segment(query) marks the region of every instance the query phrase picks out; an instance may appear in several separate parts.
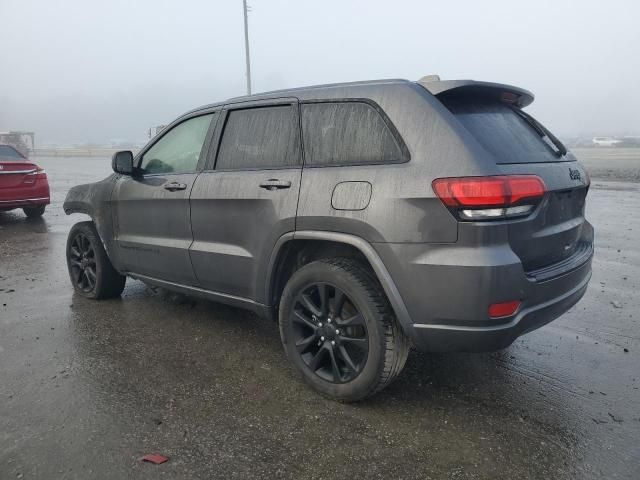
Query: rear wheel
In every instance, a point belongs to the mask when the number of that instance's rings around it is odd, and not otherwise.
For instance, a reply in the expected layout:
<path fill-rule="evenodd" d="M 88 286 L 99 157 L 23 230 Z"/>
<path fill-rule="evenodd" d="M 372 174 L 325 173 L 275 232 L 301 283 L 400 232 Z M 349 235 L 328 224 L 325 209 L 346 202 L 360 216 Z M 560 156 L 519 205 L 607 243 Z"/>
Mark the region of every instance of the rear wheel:
<path fill-rule="evenodd" d="M 287 283 L 280 304 L 280 332 L 285 351 L 295 367 L 315 390 L 334 399 L 344 401 L 357 401 L 373 394 L 385 387 L 399 374 L 405 363 L 409 349 L 409 341 L 400 328 L 383 291 L 377 280 L 364 266 L 350 259 L 328 259 L 310 263 L 298 270 Z"/>
<path fill-rule="evenodd" d="M 23 210 L 26 216 L 30 218 L 42 216 L 44 214 L 46 206 L 44 205 L 39 205 L 37 206 L 31 207 L 27 207 L 23 208 Z"/>
<path fill-rule="evenodd" d="M 66 252 L 68 269 L 72 284 L 77 293 L 87 298 L 102 299 L 117 297 L 122 293 L 127 277 L 118 273 L 113 267 L 106 253 L 93 223 L 89 222 L 80 222 L 73 226 L 68 236 Z"/>

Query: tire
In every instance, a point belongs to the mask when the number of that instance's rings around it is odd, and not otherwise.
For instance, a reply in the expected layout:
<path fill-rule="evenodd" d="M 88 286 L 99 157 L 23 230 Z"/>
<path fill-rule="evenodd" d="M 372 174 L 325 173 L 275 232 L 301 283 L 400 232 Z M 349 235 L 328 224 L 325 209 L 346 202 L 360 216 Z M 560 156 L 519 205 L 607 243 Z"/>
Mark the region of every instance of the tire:
<path fill-rule="evenodd" d="M 339 401 L 350 402 L 361 400 L 378 392 L 391 383 L 404 367 L 410 347 L 410 342 L 401 329 L 380 284 L 375 277 L 365 266 L 351 259 L 337 258 L 315 261 L 304 266 L 294 273 L 286 285 L 280 302 L 279 323 L 281 338 L 286 353 L 295 368 L 309 385 L 323 395 Z"/>
<path fill-rule="evenodd" d="M 83 297 L 94 299 L 106 299 L 120 296 L 125 286 L 126 276 L 119 274 L 112 265 L 92 221 L 76 223 L 71 229 L 68 236 L 66 250 L 67 264 L 71 282 L 76 292 Z"/>
<path fill-rule="evenodd" d="M 27 217 L 32 218 L 39 217 L 43 215 L 45 211 L 46 206 L 44 205 L 40 205 L 32 207 L 27 207 L 23 208 L 23 211 Z"/>

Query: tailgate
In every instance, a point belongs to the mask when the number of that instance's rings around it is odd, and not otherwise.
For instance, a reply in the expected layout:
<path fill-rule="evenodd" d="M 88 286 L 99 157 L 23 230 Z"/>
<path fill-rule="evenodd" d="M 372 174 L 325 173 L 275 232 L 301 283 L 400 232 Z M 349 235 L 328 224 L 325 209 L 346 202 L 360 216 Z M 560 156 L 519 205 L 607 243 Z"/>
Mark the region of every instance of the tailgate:
<path fill-rule="evenodd" d="M 571 257 L 591 250 L 591 240 L 588 235 L 584 214 L 588 186 L 585 173 L 577 162 L 552 166 L 555 168 L 544 168 L 537 165 L 530 165 L 526 168 L 518 168 L 518 172 L 535 174 L 544 180 L 547 190 L 544 199 L 531 215 L 522 219 L 509 223 L 508 228 L 509 242 L 513 251 L 518 255 L 526 272 L 531 272 L 563 261 Z M 508 171 L 514 168 L 504 168 Z"/>
<path fill-rule="evenodd" d="M 517 106 L 484 96 L 446 93 L 438 97 L 475 139 L 493 157 L 499 175 L 537 175 L 545 184 L 545 195 L 532 213 L 524 217 L 506 221 L 510 246 L 520 259 L 526 272 L 534 277 L 537 270 L 564 262 L 573 257 L 584 256 L 585 251 L 591 252 L 590 230 L 584 218 L 585 203 L 589 182 L 587 174 L 571 153 L 544 127 Z"/>

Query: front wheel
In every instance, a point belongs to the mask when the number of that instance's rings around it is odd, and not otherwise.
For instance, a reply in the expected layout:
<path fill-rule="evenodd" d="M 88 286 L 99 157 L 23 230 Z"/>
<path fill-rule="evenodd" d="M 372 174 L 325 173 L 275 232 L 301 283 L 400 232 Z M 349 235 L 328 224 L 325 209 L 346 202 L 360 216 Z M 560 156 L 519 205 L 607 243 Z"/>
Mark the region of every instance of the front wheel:
<path fill-rule="evenodd" d="M 401 330 L 379 282 L 366 268 L 356 261 L 338 258 L 317 261 L 307 264 L 294 273 L 286 286 L 281 299 L 279 320 L 281 337 L 287 356 L 306 381 L 316 390 L 326 396 L 340 401 L 357 401 L 376 393 L 388 385 L 401 371 L 405 363 L 410 345 L 408 339 Z"/>
<path fill-rule="evenodd" d="M 73 287 L 77 293 L 87 298 L 98 299 L 104 299 L 120 296 L 125 286 L 126 278 L 115 270 L 108 257 L 93 223 L 89 221 L 76 223 L 71 229 L 68 236 L 66 251 L 68 270 Z"/>

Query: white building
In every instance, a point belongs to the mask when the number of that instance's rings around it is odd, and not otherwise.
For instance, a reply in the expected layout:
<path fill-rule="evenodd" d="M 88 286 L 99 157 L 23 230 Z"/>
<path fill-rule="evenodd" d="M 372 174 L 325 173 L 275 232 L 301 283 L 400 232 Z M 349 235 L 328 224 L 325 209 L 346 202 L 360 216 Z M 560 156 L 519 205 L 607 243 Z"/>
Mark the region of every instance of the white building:
<path fill-rule="evenodd" d="M 622 140 L 612 137 L 605 137 L 599 136 L 597 137 L 593 137 L 592 142 L 595 146 L 599 146 L 608 147 L 612 146 L 621 142 Z"/>

